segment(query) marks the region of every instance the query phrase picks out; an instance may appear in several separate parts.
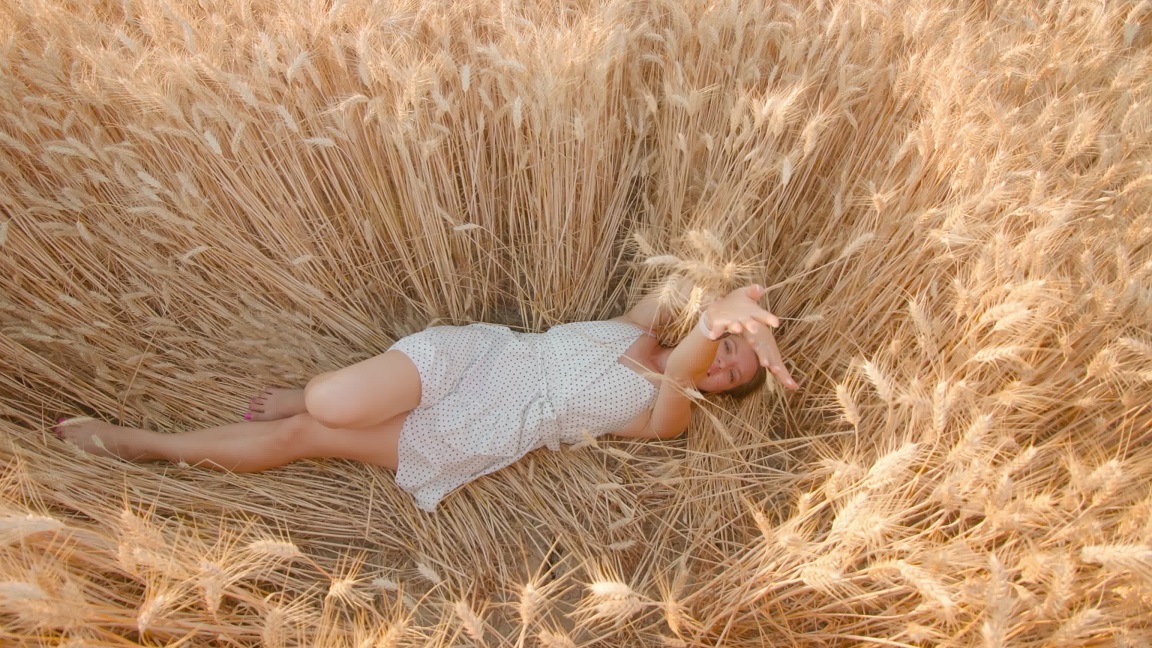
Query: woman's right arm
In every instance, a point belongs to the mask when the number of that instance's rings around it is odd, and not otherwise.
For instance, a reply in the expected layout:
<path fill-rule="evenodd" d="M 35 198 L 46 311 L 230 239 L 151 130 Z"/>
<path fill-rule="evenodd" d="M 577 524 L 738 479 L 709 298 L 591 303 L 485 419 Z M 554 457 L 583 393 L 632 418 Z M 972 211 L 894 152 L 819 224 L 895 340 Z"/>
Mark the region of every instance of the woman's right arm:
<path fill-rule="evenodd" d="M 697 326 L 669 354 L 659 391 L 652 407 L 636 417 L 627 427 L 613 433 L 618 436 L 645 438 L 672 439 L 683 433 L 690 423 L 694 407 L 695 384 L 706 373 L 714 358 L 720 341 L 708 338 Z"/>
<path fill-rule="evenodd" d="M 725 333 L 744 336 L 756 352 L 762 365 L 769 369 L 787 389 L 796 389 L 797 385 L 784 366 L 771 329 L 780 325 L 776 316 L 759 306 L 759 300 L 765 292 L 761 286 L 755 285 L 738 289 L 712 304 L 702 316 L 702 325 L 694 328 L 676 347 L 668 357 L 661 386 L 653 406 L 615 434 L 620 436 L 668 439 L 681 435 L 690 423 L 694 404 L 688 390 L 695 392 L 695 385 L 704 376 L 714 360 L 721 336 Z"/>

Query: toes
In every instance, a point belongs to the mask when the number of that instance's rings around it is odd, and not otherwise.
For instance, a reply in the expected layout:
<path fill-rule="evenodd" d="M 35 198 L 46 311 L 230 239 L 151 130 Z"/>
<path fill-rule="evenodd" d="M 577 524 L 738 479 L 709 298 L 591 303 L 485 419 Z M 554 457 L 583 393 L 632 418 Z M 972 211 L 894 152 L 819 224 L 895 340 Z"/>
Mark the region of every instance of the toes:
<path fill-rule="evenodd" d="M 243 418 L 247 421 L 260 420 L 260 415 L 264 414 L 268 399 L 274 396 L 274 389 L 270 387 L 264 387 L 256 396 L 251 399 L 248 405 L 247 411 L 242 413 Z"/>
<path fill-rule="evenodd" d="M 258 400 L 262 401 L 270 397 L 273 393 L 273 389 L 269 387 L 264 387 L 251 399 L 252 403 Z"/>

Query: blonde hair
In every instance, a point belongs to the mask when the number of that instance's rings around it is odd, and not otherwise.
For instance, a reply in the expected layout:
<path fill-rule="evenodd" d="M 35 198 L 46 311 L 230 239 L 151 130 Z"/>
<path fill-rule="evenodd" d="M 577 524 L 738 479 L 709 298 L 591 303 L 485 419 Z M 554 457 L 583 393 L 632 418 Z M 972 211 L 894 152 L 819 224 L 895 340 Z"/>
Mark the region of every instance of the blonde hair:
<path fill-rule="evenodd" d="M 762 365 L 758 365 L 757 370 L 751 378 L 743 383 L 734 387 L 718 392 L 713 392 L 719 395 L 727 396 L 737 400 L 743 400 L 760 389 L 765 384 L 767 376 L 767 369 Z"/>

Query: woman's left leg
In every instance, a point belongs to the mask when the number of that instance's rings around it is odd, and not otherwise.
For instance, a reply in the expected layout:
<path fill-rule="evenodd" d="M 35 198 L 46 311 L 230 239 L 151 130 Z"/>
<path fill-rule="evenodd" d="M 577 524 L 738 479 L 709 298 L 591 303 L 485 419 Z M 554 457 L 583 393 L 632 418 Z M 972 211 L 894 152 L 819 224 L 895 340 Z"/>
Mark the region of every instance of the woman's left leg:
<path fill-rule="evenodd" d="M 265 388 L 251 400 L 243 418 L 255 421 L 271 421 L 307 412 L 330 427 L 357 429 L 371 427 L 418 406 L 422 396 L 421 378 L 415 365 L 408 356 L 398 350 L 390 350 L 382 354 L 347 367 L 315 376 L 303 389 Z"/>
<path fill-rule="evenodd" d="M 304 458 L 345 458 L 396 470 L 399 434 L 407 414 L 403 413 L 375 426 L 353 430 L 327 427 L 308 414 L 300 414 L 279 420 L 238 423 L 181 433 L 168 434 L 92 421 L 57 427 L 58 434 L 90 452 L 137 462 L 165 460 L 236 472 L 256 472 Z"/>
<path fill-rule="evenodd" d="M 382 354 L 338 370 L 321 374 L 309 381 L 303 392 L 306 411 L 325 425 L 336 428 L 355 429 L 371 428 L 418 407 L 422 398 L 422 381 L 417 367 L 407 355 L 397 350 L 389 350 Z"/>

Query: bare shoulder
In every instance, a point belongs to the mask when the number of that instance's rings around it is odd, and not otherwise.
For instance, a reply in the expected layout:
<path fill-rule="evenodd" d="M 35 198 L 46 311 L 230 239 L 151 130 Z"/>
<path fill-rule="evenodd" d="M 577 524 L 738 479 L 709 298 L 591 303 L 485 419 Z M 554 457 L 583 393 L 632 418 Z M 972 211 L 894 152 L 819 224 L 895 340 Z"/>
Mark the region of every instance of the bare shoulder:
<path fill-rule="evenodd" d="M 661 330 L 675 320 L 676 314 L 688 303 L 694 300 L 709 299 L 708 292 L 685 275 L 665 280 L 659 287 L 647 293 L 620 318 L 637 325 L 647 331 L 652 332 Z"/>
<path fill-rule="evenodd" d="M 622 315 L 612 319 L 636 325 L 649 333 L 659 328 L 666 316 L 657 295 L 650 293 L 644 297 L 635 305 Z"/>

